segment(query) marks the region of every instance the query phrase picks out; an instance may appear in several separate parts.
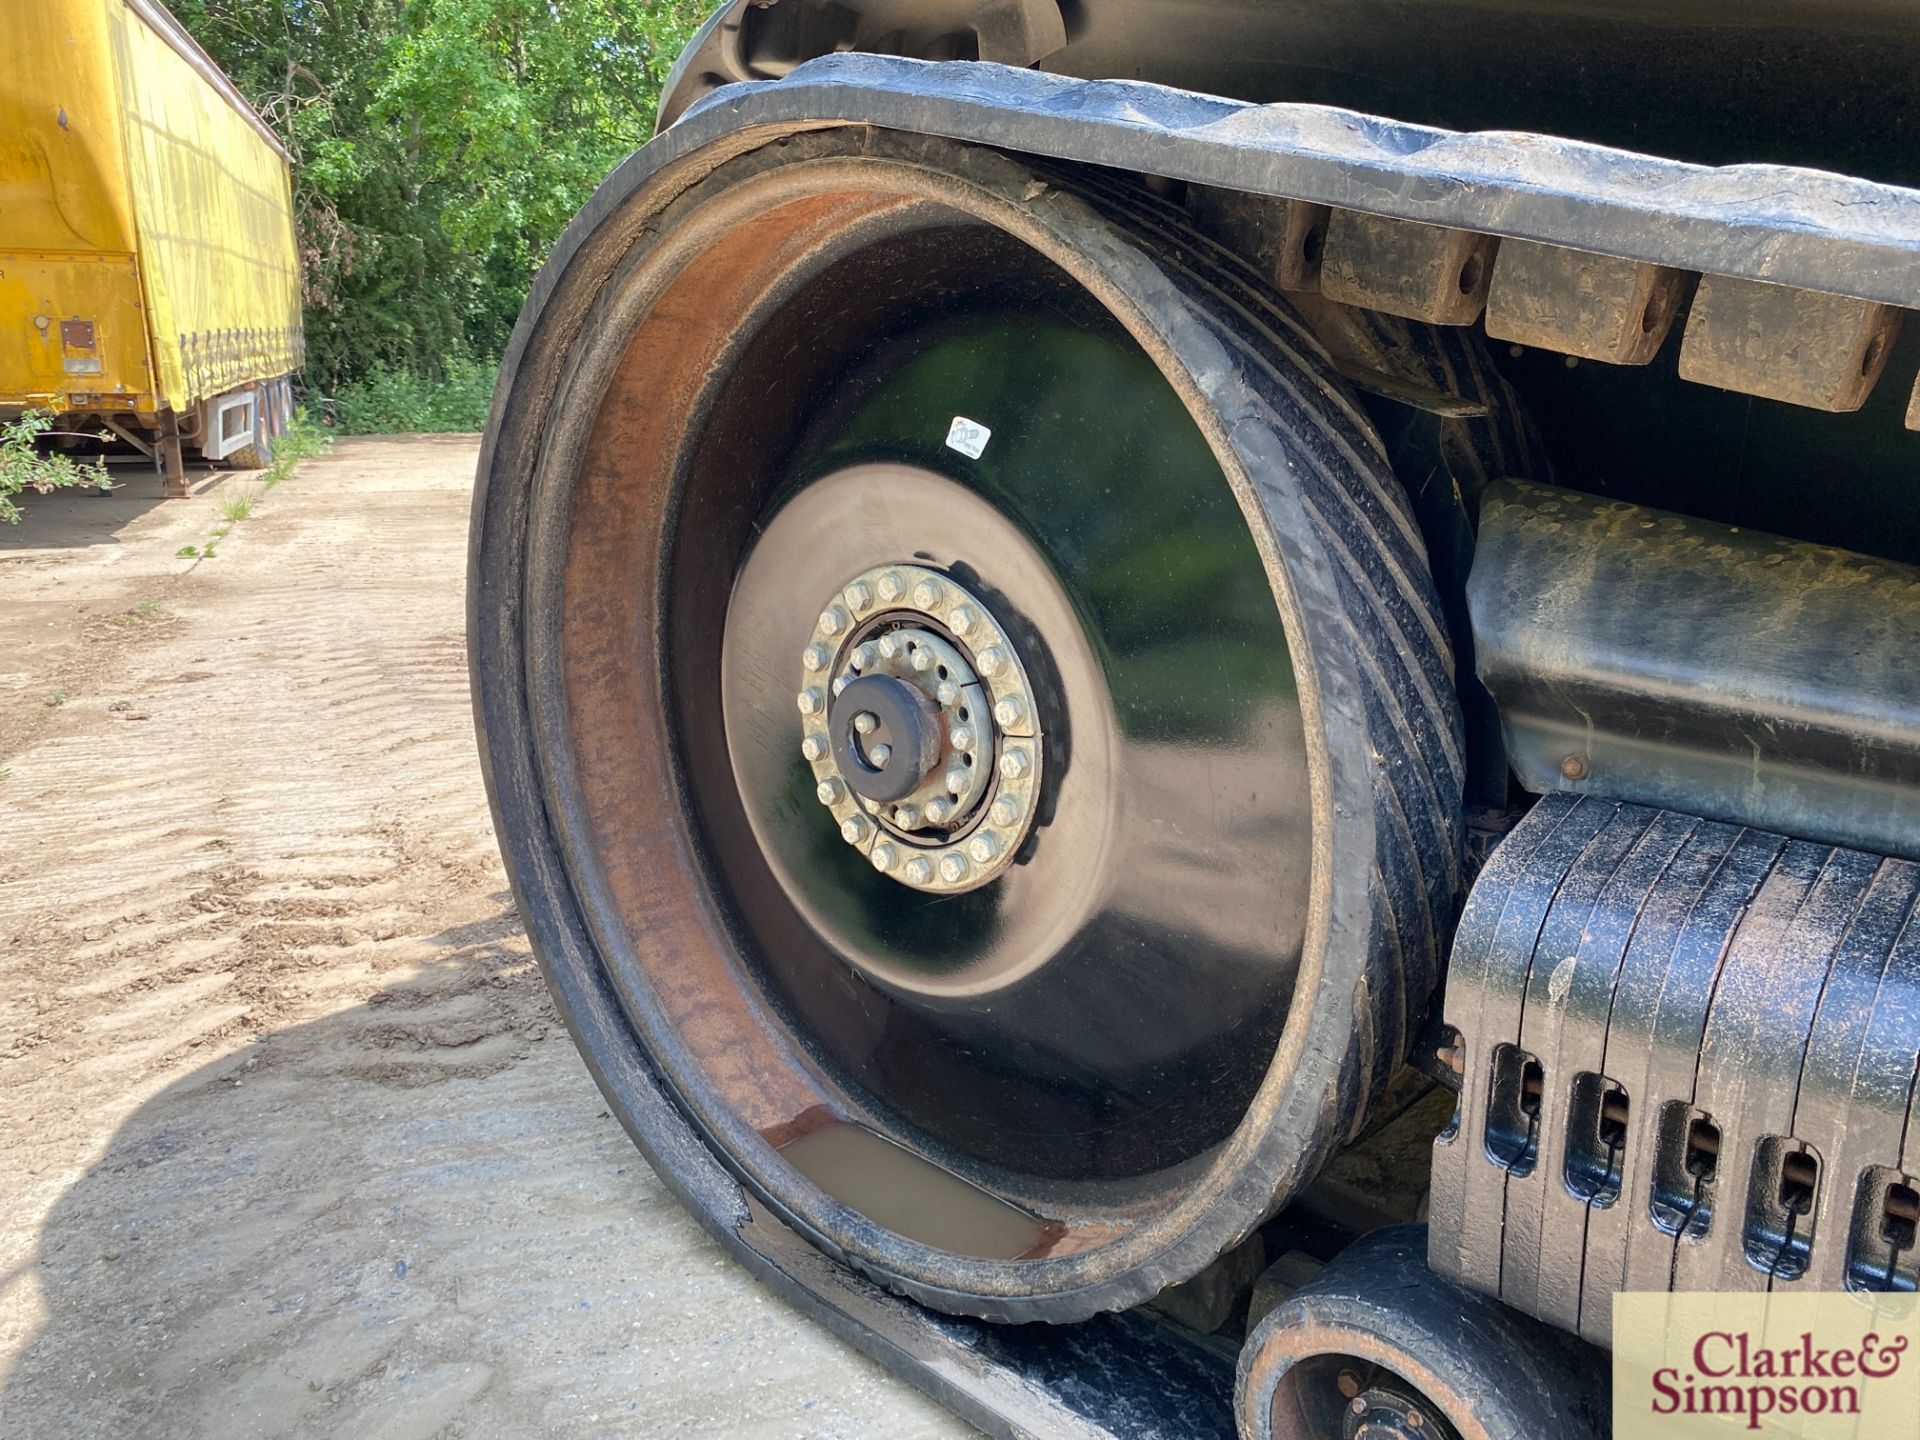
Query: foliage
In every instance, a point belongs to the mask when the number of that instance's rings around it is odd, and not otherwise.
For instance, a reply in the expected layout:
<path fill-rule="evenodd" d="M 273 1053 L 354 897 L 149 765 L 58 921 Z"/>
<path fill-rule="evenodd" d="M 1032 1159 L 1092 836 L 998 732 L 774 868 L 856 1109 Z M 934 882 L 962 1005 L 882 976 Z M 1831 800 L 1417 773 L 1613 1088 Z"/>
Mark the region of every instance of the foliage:
<path fill-rule="evenodd" d="M 331 442 L 330 437 L 303 407 L 296 410 L 286 430 L 273 440 L 273 455 L 271 463 L 261 478 L 262 490 L 270 490 L 290 474 L 299 463 L 323 453 Z"/>
<path fill-rule="evenodd" d="M 18 524 L 23 513 L 14 502 L 14 497 L 28 490 L 43 494 L 59 489 L 86 486 L 111 489 L 105 469 L 97 463 L 77 463 L 70 457 L 56 452 L 40 453 L 35 439 L 52 426 L 52 416 L 30 409 L 17 418 L 0 424 L 0 523 Z"/>
<path fill-rule="evenodd" d="M 469 432 L 485 427 L 497 368 L 462 358 L 448 363 L 444 374 L 437 382 L 406 371 L 378 367 L 361 379 L 342 386 L 332 397 L 330 418 L 335 430 L 346 435 L 410 432 Z"/>
<path fill-rule="evenodd" d="M 267 493 L 294 471 L 298 464 L 323 452 L 331 442 L 330 438 L 303 408 L 296 411 L 288 428 L 273 439 L 273 456 L 270 464 L 259 476 L 259 487 L 222 500 L 219 508 L 223 518 L 203 545 L 186 544 L 176 550 L 176 558 L 198 560 L 216 558 L 218 544 L 226 538 L 237 524 L 252 517 Z"/>
<path fill-rule="evenodd" d="M 659 86 L 712 0 L 172 0 L 175 13 L 260 109 L 294 154 L 295 211 L 302 265 L 310 389 L 380 409 L 366 391 L 397 397 L 392 377 L 448 382 L 464 356 L 498 357 L 535 270 L 560 231 L 605 175 L 651 132 Z M 471 367 L 442 404 L 456 411 L 471 392 Z"/>

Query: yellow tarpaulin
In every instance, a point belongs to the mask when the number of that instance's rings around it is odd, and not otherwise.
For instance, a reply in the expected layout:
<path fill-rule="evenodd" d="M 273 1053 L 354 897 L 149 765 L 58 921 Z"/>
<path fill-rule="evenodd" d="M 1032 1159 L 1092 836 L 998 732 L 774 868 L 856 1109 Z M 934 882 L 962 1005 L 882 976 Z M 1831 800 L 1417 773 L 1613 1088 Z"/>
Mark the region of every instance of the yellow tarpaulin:
<path fill-rule="evenodd" d="M 0 56 L 0 405 L 178 411 L 235 386 L 287 375 L 301 364 L 299 281 L 286 157 L 223 77 L 155 0 L 38 0 L 15 9 Z"/>

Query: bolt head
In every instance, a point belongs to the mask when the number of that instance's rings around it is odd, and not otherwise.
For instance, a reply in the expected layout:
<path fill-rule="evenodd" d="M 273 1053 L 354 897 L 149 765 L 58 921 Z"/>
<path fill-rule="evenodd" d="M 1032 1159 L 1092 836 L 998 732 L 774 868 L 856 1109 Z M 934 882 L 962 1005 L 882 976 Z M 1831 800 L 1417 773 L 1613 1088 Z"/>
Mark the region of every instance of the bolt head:
<path fill-rule="evenodd" d="M 921 610 L 933 610 L 939 605 L 943 597 L 943 587 L 935 580 L 928 578 L 920 581 L 915 587 L 913 593 L 913 604 Z"/>
<path fill-rule="evenodd" d="M 1016 780 L 1026 776 L 1031 766 L 1030 756 L 1023 748 L 1013 748 L 1006 751 L 999 759 L 999 769 L 1002 776 L 1010 780 Z"/>
<path fill-rule="evenodd" d="M 947 771 L 944 777 L 945 787 L 955 795 L 964 794 L 969 787 L 970 776 L 963 766 L 955 766 Z"/>
<path fill-rule="evenodd" d="M 816 797 L 822 805 L 831 806 L 838 803 L 844 794 L 844 786 L 838 778 L 829 777 L 820 781 L 816 788 Z"/>
<path fill-rule="evenodd" d="M 843 675 L 834 680 L 831 687 L 833 693 L 836 697 L 842 693 L 851 682 L 851 677 Z"/>
<path fill-rule="evenodd" d="M 905 590 L 905 582 L 898 572 L 889 571 L 882 574 L 877 580 L 877 588 L 880 599 L 887 602 L 896 601 Z"/>
<path fill-rule="evenodd" d="M 996 701 L 994 708 L 994 716 L 997 722 L 1003 726 L 1013 726 L 1020 723 L 1025 713 L 1025 705 L 1018 695 L 1007 695 Z"/>
<path fill-rule="evenodd" d="M 895 823 L 905 829 L 913 829 L 920 823 L 920 812 L 917 806 L 909 803 L 897 806 L 892 814 Z"/>
<path fill-rule="evenodd" d="M 972 729 L 965 725 L 955 725 L 950 732 L 950 737 L 953 748 L 958 751 L 963 752 L 970 750 L 973 746 L 976 738 Z"/>
<path fill-rule="evenodd" d="M 966 857 L 957 852 L 948 852 L 941 857 L 938 866 L 939 874 L 942 880 L 950 884 L 958 883 L 966 878 L 969 868 Z"/>
<path fill-rule="evenodd" d="M 931 650 L 923 645 L 916 645 L 909 652 L 911 667 L 918 672 L 924 672 L 932 668 L 935 662 L 935 658 Z"/>
<path fill-rule="evenodd" d="M 880 655 L 889 660 L 896 658 L 902 652 L 903 644 L 897 633 L 890 632 L 879 639 L 877 645 Z"/>
<path fill-rule="evenodd" d="M 878 717 L 871 712 L 862 711 L 854 716 L 853 725 L 856 732 L 863 735 L 872 733 L 878 728 Z"/>
<path fill-rule="evenodd" d="M 957 635 L 965 635 L 973 626 L 978 618 L 975 613 L 969 606 L 955 606 L 948 616 L 949 628 Z"/>
<path fill-rule="evenodd" d="M 797 697 L 797 705 L 801 714 L 810 716 L 820 713 L 824 703 L 824 697 L 818 687 L 808 687 L 800 692 Z"/>
<path fill-rule="evenodd" d="M 884 873 L 891 871 L 898 862 L 898 853 L 893 845 L 884 842 L 875 846 L 869 855 L 870 862 L 877 871 Z"/>
<path fill-rule="evenodd" d="M 851 845 L 857 845 L 867 838 L 871 826 L 864 815 L 855 815 L 849 817 L 842 822 L 840 829 L 842 840 Z"/>
<path fill-rule="evenodd" d="M 975 659 L 976 667 L 981 675 L 991 678 L 1000 672 L 1005 662 L 1005 656 L 999 648 L 990 646 L 979 652 Z"/>
<path fill-rule="evenodd" d="M 990 816 L 992 823 L 1004 827 L 1011 826 L 1018 821 L 1021 808 L 1017 799 L 1010 795 L 1002 795 L 996 799 L 991 809 Z"/>
<path fill-rule="evenodd" d="M 890 759 L 892 751 L 890 746 L 884 743 L 874 746 L 871 750 L 868 757 L 872 765 L 877 769 L 885 767 Z"/>
<path fill-rule="evenodd" d="M 847 586 L 843 593 L 847 603 L 856 610 L 864 610 L 871 607 L 874 602 L 874 594 L 873 587 L 863 580 L 856 580 Z"/>
<path fill-rule="evenodd" d="M 872 641 L 861 643 L 853 652 L 851 662 L 856 670 L 864 671 L 872 668 L 878 657 L 878 648 Z"/>
<path fill-rule="evenodd" d="M 936 688 L 936 698 L 939 704 L 944 707 L 954 706 L 959 697 L 959 688 L 953 681 L 940 681 Z"/>
<path fill-rule="evenodd" d="M 907 863 L 904 873 L 907 880 L 914 885 L 925 885 L 931 883 L 934 873 L 932 864 L 924 858 L 916 857 Z"/>
<path fill-rule="evenodd" d="M 820 629 L 830 636 L 837 636 L 847 627 L 849 620 L 847 613 L 839 605 L 831 605 L 821 613 L 818 623 Z"/>
<path fill-rule="evenodd" d="M 992 834 L 982 833 L 974 836 L 968 844 L 968 853 L 974 862 L 983 865 L 991 863 L 999 852 L 998 842 Z"/>
<path fill-rule="evenodd" d="M 831 657 L 826 647 L 818 644 L 808 645 L 803 654 L 803 666 L 809 673 L 817 673 L 825 669 Z"/>
<path fill-rule="evenodd" d="M 804 758 L 810 762 L 817 762 L 825 758 L 829 749 L 826 738 L 816 733 L 809 733 L 803 740 L 801 749 Z"/>
<path fill-rule="evenodd" d="M 953 808 L 950 802 L 940 797 L 935 797 L 927 802 L 924 809 L 924 814 L 927 821 L 933 824 L 942 824 L 947 820 Z"/>
<path fill-rule="evenodd" d="M 1572 753 L 1563 758 L 1559 767 L 1561 773 L 1567 780 L 1577 782 L 1586 779 L 1590 770 L 1589 760 L 1584 754 Z"/>
<path fill-rule="evenodd" d="M 1356 1397 L 1351 1403 L 1349 1407 L 1352 1413 L 1359 1415 L 1363 1415 L 1367 1412 L 1368 1406 L 1363 1398 Z"/>

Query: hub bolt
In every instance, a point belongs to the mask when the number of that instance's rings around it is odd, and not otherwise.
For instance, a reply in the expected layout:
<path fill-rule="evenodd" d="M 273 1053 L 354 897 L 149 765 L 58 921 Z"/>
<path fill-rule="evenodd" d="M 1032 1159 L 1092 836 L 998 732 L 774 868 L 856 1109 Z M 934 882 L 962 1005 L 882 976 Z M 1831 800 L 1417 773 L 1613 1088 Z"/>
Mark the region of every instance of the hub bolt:
<path fill-rule="evenodd" d="M 936 688 L 936 699 L 941 706 L 945 707 L 954 705 L 959 697 L 959 687 L 951 681 L 940 681 Z"/>
<path fill-rule="evenodd" d="M 897 864 L 898 854 L 892 845 L 884 842 L 875 846 L 869 856 L 870 862 L 876 870 L 882 873 L 888 872 Z"/>
<path fill-rule="evenodd" d="M 857 845 L 867 838 L 870 828 L 869 821 L 862 815 L 853 815 L 843 821 L 840 828 L 841 835 L 846 844 Z"/>
<path fill-rule="evenodd" d="M 835 696 L 841 694 L 851 682 L 851 677 L 843 675 L 836 678 L 831 687 Z"/>
<path fill-rule="evenodd" d="M 884 658 L 893 659 L 899 655 L 903 647 L 903 643 L 896 633 L 891 632 L 882 636 L 877 643 L 879 652 Z"/>
<path fill-rule="evenodd" d="M 818 687 L 808 687 L 800 692 L 797 697 L 798 710 L 804 715 L 811 716 L 820 712 L 824 701 L 822 693 Z"/>
<path fill-rule="evenodd" d="M 931 668 L 935 662 L 932 652 L 923 646 L 915 646 L 910 648 L 910 665 L 916 671 L 923 672 Z"/>
<path fill-rule="evenodd" d="M 1006 751 L 999 760 L 1000 775 L 1009 780 L 1021 779 L 1030 769 L 1030 757 L 1024 749 L 1013 748 Z"/>
<path fill-rule="evenodd" d="M 880 599 L 887 602 L 892 602 L 898 599 L 905 589 L 903 578 L 896 572 L 888 570 L 879 577 L 877 587 Z"/>
<path fill-rule="evenodd" d="M 878 718 L 871 712 L 863 711 L 855 715 L 853 722 L 854 729 L 860 734 L 864 735 L 873 733 L 878 728 Z"/>
<path fill-rule="evenodd" d="M 981 675 L 991 678 L 1000 672 L 1005 662 L 1005 656 L 998 647 L 987 647 L 976 655 L 976 667 Z"/>
<path fill-rule="evenodd" d="M 825 738 L 816 733 L 810 733 L 805 737 L 801 748 L 804 758 L 810 762 L 817 762 L 824 758 L 828 752 L 828 746 Z"/>
<path fill-rule="evenodd" d="M 975 736 L 971 728 L 965 725 L 957 725 L 952 728 L 950 737 L 953 748 L 957 751 L 964 752 L 970 750 L 975 742 Z"/>
<path fill-rule="evenodd" d="M 844 610 L 836 605 L 830 605 L 819 617 L 819 627 L 830 636 L 836 636 L 844 630 L 849 622 L 849 618 Z"/>
<path fill-rule="evenodd" d="M 816 797 L 822 805 L 833 806 L 842 798 L 843 788 L 841 781 L 836 778 L 830 777 L 820 781 L 816 788 Z"/>
<path fill-rule="evenodd" d="M 948 618 L 949 627 L 955 635 L 964 636 L 972 627 L 977 617 L 969 607 L 957 606 L 951 612 Z"/>
<path fill-rule="evenodd" d="M 968 853 L 975 862 L 982 865 L 990 864 L 999 852 L 998 842 L 992 834 L 983 833 L 977 835 L 969 842 Z"/>
<path fill-rule="evenodd" d="M 935 797 L 927 802 L 924 812 L 926 820 L 930 823 L 938 825 L 945 822 L 951 812 L 951 804 L 943 798 Z"/>
<path fill-rule="evenodd" d="M 1020 818 L 1020 803 L 1011 795 L 1002 795 L 996 799 L 990 813 L 991 822 L 1000 827 L 1010 827 Z"/>
<path fill-rule="evenodd" d="M 1011 727 L 1021 722 L 1025 707 L 1020 697 L 1016 695 L 1008 695 L 999 699 L 994 706 L 994 716 L 999 725 Z"/>
<path fill-rule="evenodd" d="M 964 794 L 967 790 L 970 778 L 965 768 L 956 766 L 947 771 L 944 780 L 947 789 L 956 796 Z"/>
<path fill-rule="evenodd" d="M 893 813 L 893 819 L 901 828 L 910 830 L 918 826 L 920 819 L 920 813 L 918 807 L 910 803 L 897 806 Z"/>
<path fill-rule="evenodd" d="M 969 867 L 966 857 L 956 852 L 946 852 L 939 861 L 939 872 L 941 879 L 950 884 L 958 883 L 966 877 Z"/>
<path fill-rule="evenodd" d="M 892 751 L 889 745 L 883 743 L 873 747 L 869 755 L 870 762 L 877 769 L 885 768 L 890 758 Z"/>
<path fill-rule="evenodd" d="M 873 604 L 874 598 L 873 588 L 862 580 L 856 580 L 845 588 L 844 595 L 848 603 L 856 610 L 865 610 Z"/>
<path fill-rule="evenodd" d="M 864 671 L 872 668 L 878 656 L 878 647 L 872 642 L 864 642 L 854 650 L 851 659 L 852 666 L 857 670 Z"/>
<path fill-rule="evenodd" d="M 934 610 L 943 599 L 943 590 L 937 581 L 930 578 L 920 581 L 913 591 L 913 602 L 916 607 L 924 611 Z"/>
<path fill-rule="evenodd" d="M 907 863 L 904 873 L 909 882 L 918 886 L 930 884 L 933 877 L 933 867 L 927 859 L 916 857 Z"/>
<path fill-rule="evenodd" d="M 817 673 L 825 669 L 831 657 L 826 647 L 816 644 L 807 647 L 803 655 L 803 665 L 808 672 Z"/>

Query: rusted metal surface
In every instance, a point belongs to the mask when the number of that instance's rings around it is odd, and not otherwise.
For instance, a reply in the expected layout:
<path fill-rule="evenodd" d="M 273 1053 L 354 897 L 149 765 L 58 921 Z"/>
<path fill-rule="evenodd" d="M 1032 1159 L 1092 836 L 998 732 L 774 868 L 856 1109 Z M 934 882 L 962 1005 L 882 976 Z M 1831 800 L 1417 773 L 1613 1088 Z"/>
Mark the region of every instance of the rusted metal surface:
<path fill-rule="evenodd" d="M 1690 308 L 1680 356 L 1680 373 L 1683 379 L 1832 412 L 1849 412 L 1860 408 L 1884 369 L 1902 316 L 1896 307 L 1816 291 L 1708 274 L 1702 278 Z"/>
<path fill-rule="evenodd" d="M 1500 706 L 1510 763 L 1527 789 L 1600 794 L 1920 860 L 1920 693 L 1914 685 L 1914 656 L 1920 652 L 1920 569 L 1559 489 L 1502 481 L 1485 495 L 1468 597 L 1479 675 Z"/>
<path fill-rule="evenodd" d="M 1466 325 L 1477 319 L 1485 303 L 1494 267 L 1495 238 L 1486 234 L 1388 218 L 1343 208 L 1334 210 L 1328 223 L 1320 288 L 1331 300 L 1435 324 Z"/>
<path fill-rule="evenodd" d="M 1560 247 L 1510 239 L 1502 243 L 1494 267 L 1486 311 L 1486 330 L 1490 337 L 1614 364 L 1643 365 L 1659 351 L 1681 307 L 1690 277 L 1678 270 Z"/>
<path fill-rule="evenodd" d="M 1435 1145 L 1430 1260 L 1436 1269 L 1523 1311 L 1609 1344 L 1612 1294 L 1620 1290 L 1910 1289 L 1915 1267 L 1913 1157 L 1902 1152 L 1913 1123 L 1916 1026 L 1920 1026 L 1920 938 L 1914 932 L 1920 865 L 1592 797 L 1547 796 L 1510 835 L 1471 894 L 1457 939 L 1446 1014 L 1464 1040 L 1466 1083 L 1456 1126 Z M 1539 1062 L 1538 1092 L 1525 1107 L 1525 1147 L 1505 1145 L 1498 1057 L 1515 1045 Z"/>

